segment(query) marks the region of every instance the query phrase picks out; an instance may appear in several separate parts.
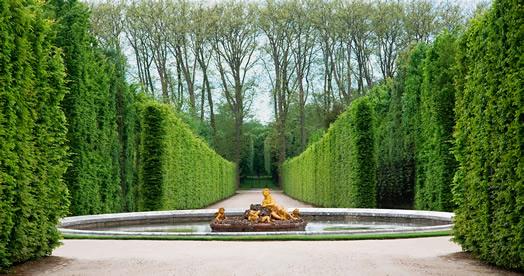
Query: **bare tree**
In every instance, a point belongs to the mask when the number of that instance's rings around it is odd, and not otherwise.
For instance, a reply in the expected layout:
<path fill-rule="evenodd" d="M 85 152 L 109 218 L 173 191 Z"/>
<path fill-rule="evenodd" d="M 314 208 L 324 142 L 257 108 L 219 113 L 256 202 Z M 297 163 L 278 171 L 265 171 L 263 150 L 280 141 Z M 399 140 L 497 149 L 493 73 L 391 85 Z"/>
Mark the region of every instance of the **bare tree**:
<path fill-rule="evenodd" d="M 140 19 L 142 16 L 142 12 L 141 12 L 143 4 L 137 3 L 131 3 L 125 8 L 124 23 L 124 29 L 127 40 L 133 51 L 138 76 L 138 80 L 145 92 L 155 97 L 155 92 L 152 74 L 151 75 L 153 60 L 153 55 L 150 48 L 148 47 L 147 38 L 149 30 L 143 26 Z"/>
<path fill-rule="evenodd" d="M 211 42 L 213 38 L 213 27 L 211 23 L 208 19 L 211 11 L 201 6 L 200 7 L 196 7 L 192 10 L 191 29 L 193 38 L 191 39 L 192 43 L 192 50 L 202 74 L 201 110 L 200 118 L 204 121 L 204 102 L 207 95 L 207 103 L 209 107 L 209 112 L 210 124 L 213 131 L 213 137 L 215 137 L 217 132 L 216 128 L 213 98 L 209 74 L 209 68 L 212 55 L 212 47 Z"/>
<path fill-rule="evenodd" d="M 382 78 L 385 79 L 393 77 L 396 71 L 396 60 L 400 51 L 402 50 L 402 46 L 405 45 L 405 33 L 402 20 L 403 16 L 403 8 L 401 4 L 397 2 L 379 2 L 376 6 L 373 13 L 372 22 L 373 31 L 375 35 L 376 43 L 376 53 L 378 60 L 380 70 L 382 74 Z"/>
<path fill-rule="evenodd" d="M 219 73 L 224 97 L 234 116 L 235 122 L 235 140 L 234 161 L 238 163 L 241 159 L 242 139 L 242 130 L 244 119 L 247 113 L 247 107 L 246 102 L 249 98 L 247 94 L 250 88 L 247 81 L 247 74 L 256 62 L 254 54 L 257 44 L 258 32 L 253 20 L 255 13 L 254 7 L 249 4 L 238 2 L 223 2 L 213 7 L 213 15 L 210 17 L 213 22 L 213 29 L 215 30 L 212 42 L 214 52 L 215 63 Z"/>
<path fill-rule="evenodd" d="M 106 0 L 106 2 L 102 2 L 91 5 L 91 31 L 103 48 L 110 49 L 121 49 L 121 42 L 120 38 L 124 31 L 124 21 L 123 16 L 124 2 L 114 2 Z"/>
<path fill-rule="evenodd" d="M 365 87 L 371 87 L 373 83 L 373 75 L 372 68 L 370 63 L 373 45 L 373 33 L 371 25 L 371 4 L 359 0 L 351 3 L 349 7 L 350 10 L 349 15 L 350 19 L 349 30 L 352 34 L 352 44 L 355 55 L 357 66 L 356 74 L 358 86 L 358 92 L 363 95 Z"/>
<path fill-rule="evenodd" d="M 277 134 L 279 142 L 279 152 L 278 165 L 279 171 L 286 158 L 286 124 L 290 105 L 294 89 L 293 90 L 292 76 L 295 68 L 292 63 L 293 54 L 292 51 L 293 44 L 292 13 L 295 12 L 290 2 L 277 2 L 273 0 L 267 0 L 263 6 L 258 10 L 259 17 L 258 24 L 264 34 L 267 41 L 264 49 L 270 58 L 273 65 L 274 82 L 273 89 L 275 105 L 276 124 Z"/>
<path fill-rule="evenodd" d="M 437 25 L 436 23 L 438 14 L 437 13 L 436 6 L 429 0 L 416 0 L 408 2 L 405 6 L 405 10 L 403 19 L 405 28 L 408 36 L 408 41 L 413 42 L 429 42 L 432 35 L 434 35 L 437 29 Z"/>
<path fill-rule="evenodd" d="M 294 62 L 294 68 L 298 90 L 299 121 L 300 151 L 304 150 L 306 146 L 306 140 L 305 125 L 306 121 L 305 114 L 305 108 L 312 85 L 311 83 L 310 74 L 313 64 L 316 43 L 315 32 L 313 26 L 308 18 L 308 14 L 311 13 L 310 7 L 297 0 L 291 2 L 290 8 L 292 17 L 291 30 L 292 39 L 291 40 L 293 44 L 291 49 Z"/>
<path fill-rule="evenodd" d="M 180 79 L 181 78 L 185 84 L 185 89 L 189 98 L 189 113 L 196 118 L 196 105 L 195 80 L 197 65 L 197 60 L 194 56 L 192 50 L 193 46 L 194 32 L 192 29 L 191 20 L 191 11 L 192 7 L 189 2 L 183 0 L 179 0 L 169 4 L 166 10 L 168 24 L 167 25 L 167 39 L 168 49 L 175 58 L 177 67 L 177 72 L 180 76 L 179 80 L 179 87 L 184 87 Z"/>
<path fill-rule="evenodd" d="M 320 96 L 322 103 L 322 111 L 325 115 L 328 114 L 332 107 L 334 102 L 333 81 L 334 68 L 333 63 L 333 55 L 336 42 L 335 24 L 336 24 L 334 20 L 328 20 L 335 18 L 336 7 L 336 3 L 332 2 L 324 2 L 320 0 L 315 0 L 308 2 L 311 12 L 309 18 L 313 24 L 318 41 L 319 47 L 321 50 L 321 61 L 323 66 L 322 70 L 323 84 L 322 94 Z"/>
<path fill-rule="evenodd" d="M 167 103 L 171 101 L 169 90 L 170 82 L 169 71 L 167 62 L 169 53 L 168 46 L 169 43 L 166 35 L 169 30 L 167 17 L 165 12 L 168 8 L 168 1 L 155 1 L 151 0 L 147 2 L 142 2 L 146 5 L 141 5 L 141 16 L 138 18 L 143 27 L 146 31 L 146 37 L 145 41 L 152 54 L 153 61 L 159 78 L 161 90 L 162 100 Z"/>

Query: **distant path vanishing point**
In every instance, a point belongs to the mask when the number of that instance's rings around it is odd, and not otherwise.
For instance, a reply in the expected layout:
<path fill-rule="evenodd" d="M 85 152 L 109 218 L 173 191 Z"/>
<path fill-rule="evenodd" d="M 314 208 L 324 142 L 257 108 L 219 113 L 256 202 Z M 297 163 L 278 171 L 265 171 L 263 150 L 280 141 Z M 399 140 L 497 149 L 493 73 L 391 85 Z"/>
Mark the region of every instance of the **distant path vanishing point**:
<path fill-rule="evenodd" d="M 249 209 L 250 204 L 262 203 L 261 202 L 263 198 L 262 193 L 262 189 L 253 189 L 249 190 L 238 190 L 235 195 L 229 198 L 219 202 L 206 207 L 206 209 L 216 209 L 221 207 L 228 208 L 240 208 Z M 313 207 L 312 205 L 296 200 L 286 195 L 280 190 L 271 190 L 271 194 L 278 204 L 286 208 L 302 208 Z"/>

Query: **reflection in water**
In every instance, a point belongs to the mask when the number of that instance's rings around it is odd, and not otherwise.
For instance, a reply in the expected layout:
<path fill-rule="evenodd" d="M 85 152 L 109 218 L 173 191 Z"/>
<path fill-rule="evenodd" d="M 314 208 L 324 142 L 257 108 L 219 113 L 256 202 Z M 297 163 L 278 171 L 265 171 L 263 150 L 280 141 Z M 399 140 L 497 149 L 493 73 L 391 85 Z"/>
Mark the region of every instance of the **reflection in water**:
<path fill-rule="evenodd" d="M 307 232 L 322 231 L 330 231 L 345 230 L 343 231 L 374 229 L 393 229 L 408 228 L 424 226 L 419 223 L 407 223 L 385 222 L 379 221 L 375 222 L 365 221 L 312 221 L 307 224 L 305 231 Z M 133 225 L 106 227 L 102 227 L 92 230 L 113 231 L 140 232 L 202 232 L 212 232 L 208 221 L 200 221 L 198 222 L 170 223 Z"/>

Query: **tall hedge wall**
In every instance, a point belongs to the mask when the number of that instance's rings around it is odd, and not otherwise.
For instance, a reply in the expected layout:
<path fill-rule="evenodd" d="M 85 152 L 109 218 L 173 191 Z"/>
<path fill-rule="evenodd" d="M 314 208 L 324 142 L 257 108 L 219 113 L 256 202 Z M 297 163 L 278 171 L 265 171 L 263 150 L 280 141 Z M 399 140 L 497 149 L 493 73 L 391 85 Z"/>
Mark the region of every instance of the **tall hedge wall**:
<path fill-rule="evenodd" d="M 452 179 L 456 169 L 456 163 L 451 151 L 453 139 L 455 92 L 454 78 L 455 74 L 456 35 L 449 33 L 441 33 L 433 43 L 428 45 L 421 43 L 406 52 L 399 60 L 399 69 L 396 77 L 376 86 L 369 92 L 377 118 L 376 137 L 377 159 L 377 199 L 379 207 L 392 208 L 410 208 L 436 210 L 453 210 L 451 187 Z"/>
<path fill-rule="evenodd" d="M 129 86 L 126 81 L 126 62 L 125 58 L 119 49 L 109 49 L 104 53 L 107 58 L 107 62 L 111 64 L 112 68 L 110 76 L 110 94 L 115 96 L 115 104 L 116 122 L 118 142 L 118 157 L 121 200 L 121 211 L 129 212 L 138 210 L 137 201 L 137 175 L 136 171 L 137 165 L 137 157 L 139 134 L 139 128 L 138 107 L 143 99 L 138 95 L 136 86 Z"/>
<path fill-rule="evenodd" d="M 426 53 L 426 57 L 423 63 L 423 79 L 420 100 L 420 131 L 417 146 L 417 176 L 415 188 L 415 208 L 429 210 L 446 210 L 450 212 L 453 208 L 451 186 L 456 167 L 456 163 L 451 150 L 453 139 L 452 133 L 455 122 L 454 106 L 455 102 L 455 88 L 454 84 L 455 70 L 455 57 L 457 49 L 456 36 L 449 33 L 443 33 L 437 37 Z"/>
<path fill-rule="evenodd" d="M 405 140 L 403 122 L 403 104 L 402 91 L 396 80 L 390 81 L 374 86 L 369 93 L 376 118 L 375 139 L 377 154 L 377 169 L 376 173 L 377 181 L 377 206 L 381 208 L 409 208 L 412 206 L 414 175 L 414 159 L 412 155 L 408 155 L 410 148 L 406 145 Z"/>
<path fill-rule="evenodd" d="M 460 42 L 456 108 L 457 120 L 455 136 L 456 140 L 454 151 L 458 164 L 458 170 L 454 179 L 454 200 L 458 206 L 455 210 L 454 240 L 461 244 L 464 250 L 471 251 L 482 259 L 492 263 L 510 268 L 524 270 L 524 141 L 524 7 L 521 1 L 495 1 L 492 10 L 483 16 L 474 20 Z"/>
<path fill-rule="evenodd" d="M 84 4 L 74 0 L 50 0 L 46 10 L 56 19 L 55 29 L 56 37 L 54 44 L 63 49 L 63 53 L 67 76 L 67 85 L 70 91 L 66 95 L 62 106 L 67 119 L 68 132 L 67 137 L 70 154 L 71 164 L 65 176 L 65 180 L 71 195 L 70 214 L 77 215 L 116 212 L 127 209 L 122 186 L 127 187 L 121 180 L 121 170 L 125 163 L 121 158 L 122 146 L 119 139 L 119 135 L 117 105 L 117 96 L 119 86 L 125 85 L 125 80 L 118 76 L 124 68 L 118 65 L 118 57 L 112 57 L 97 46 L 94 38 L 89 32 L 90 24 L 88 7 Z"/>
<path fill-rule="evenodd" d="M 66 131 L 64 114 L 60 108 L 60 104 L 66 92 L 64 81 L 64 67 L 60 56 L 61 52 L 50 43 L 53 39 L 51 21 L 43 17 L 40 1 L 0 0 L 0 187 L 0 271 L 15 263 L 50 254 L 52 249 L 58 245 L 59 234 L 55 226 L 59 218 L 65 215 L 68 207 L 67 190 L 62 180 L 67 165 L 65 141 Z"/>
<path fill-rule="evenodd" d="M 234 194 L 236 187 L 236 168 L 234 164 L 225 160 L 216 153 L 203 141 L 195 136 L 186 124 L 179 119 L 171 106 L 148 100 L 141 108 L 141 139 L 142 143 L 140 151 L 140 209 L 147 210 L 186 209 L 201 208 Z"/>
<path fill-rule="evenodd" d="M 376 192 L 375 177 L 376 163 L 374 145 L 374 120 L 373 111 L 368 98 L 364 97 L 356 100 L 349 106 L 348 110 L 339 116 L 322 139 L 308 147 L 301 155 L 285 162 L 283 166 L 283 185 L 284 192 L 293 197 L 319 206 L 334 207 L 376 207 Z"/>

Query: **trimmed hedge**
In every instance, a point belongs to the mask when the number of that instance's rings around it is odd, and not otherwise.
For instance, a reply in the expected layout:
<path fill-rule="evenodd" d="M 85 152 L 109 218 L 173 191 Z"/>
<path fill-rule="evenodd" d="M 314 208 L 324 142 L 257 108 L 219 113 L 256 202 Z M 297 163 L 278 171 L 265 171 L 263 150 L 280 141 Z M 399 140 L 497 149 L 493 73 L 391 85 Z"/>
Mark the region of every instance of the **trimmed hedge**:
<path fill-rule="evenodd" d="M 475 19 L 461 40 L 458 58 L 457 96 L 456 105 L 457 122 L 455 135 L 456 141 L 454 151 L 459 167 L 454 179 L 454 200 L 458 206 L 455 210 L 454 240 L 461 244 L 463 249 L 471 252 L 484 260 L 494 264 L 514 269 L 524 270 L 524 142 L 524 15 L 524 7 L 521 1 L 494 1 L 492 9 L 483 16 Z"/>
<path fill-rule="evenodd" d="M 375 85 L 369 92 L 376 118 L 375 136 L 377 163 L 377 169 L 376 173 L 377 181 L 377 206 L 381 208 L 409 208 L 412 206 L 414 175 L 414 159 L 407 155 L 408 151 L 401 145 L 405 145 L 404 129 L 402 123 L 403 116 L 402 99 L 402 90 L 395 84 L 397 80 Z"/>
<path fill-rule="evenodd" d="M 455 74 L 456 36 L 449 33 L 441 33 L 431 45 L 420 43 L 400 58 L 398 75 L 394 79 L 376 86 L 369 92 L 377 118 L 376 134 L 377 154 L 377 174 L 378 206 L 388 208 L 410 208 L 414 205 L 416 209 L 453 210 L 451 186 L 453 176 L 456 170 L 456 162 L 451 151 L 453 140 L 452 134 L 455 121 L 453 108 L 455 103 L 455 88 L 453 78 Z"/>
<path fill-rule="evenodd" d="M 371 208 L 376 206 L 376 189 L 375 178 L 376 162 L 374 146 L 374 120 L 373 111 L 367 97 L 363 97 L 352 102 L 348 110 L 339 116 L 322 139 L 308 147 L 302 154 L 285 162 L 283 166 L 283 181 L 282 185 L 285 193 L 295 198 L 318 206 L 333 207 L 367 207 Z"/>
<path fill-rule="evenodd" d="M 139 180 L 140 184 L 140 210 L 194 209 L 204 207 L 234 194 L 236 187 L 236 165 L 222 158 L 203 141 L 192 133 L 188 126 L 178 118 L 172 106 L 148 100 L 141 108 L 141 139 Z"/>
<path fill-rule="evenodd" d="M 55 28 L 56 36 L 54 44 L 63 49 L 69 92 L 65 97 L 62 106 L 67 118 L 68 128 L 67 136 L 70 153 L 71 164 L 65 176 L 65 180 L 71 195 L 70 214 L 77 215 L 118 212 L 124 210 L 124 206 L 129 205 L 122 191 L 122 186 L 127 187 L 121 180 L 121 167 L 125 165 L 125 160 L 121 160 L 122 145 L 120 143 L 117 119 L 117 101 L 118 86 L 126 85 L 123 77 L 125 67 L 118 65 L 118 57 L 108 57 L 107 53 L 96 46 L 96 40 L 90 33 L 89 9 L 85 4 L 71 0 L 64 1 L 50 1 L 46 9 L 56 20 Z"/>
<path fill-rule="evenodd" d="M 66 92 L 64 82 L 64 68 L 59 50 L 51 44 L 53 38 L 51 21 L 43 16 L 41 1 L 0 0 L 0 187 L 0 271 L 16 263 L 47 255 L 59 244 L 59 233 L 56 228 L 59 218 L 65 215 L 68 209 L 67 189 L 61 178 L 67 168 L 65 140 L 66 136 L 65 117 L 59 106 Z"/>
<path fill-rule="evenodd" d="M 415 191 L 415 208 L 427 210 L 442 210 L 451 211 L 453 208 L 451 188 L 454 174 L 456 170 L 456 162 L 451 151 L 453 140 L 452 134 L 455 121 L 454 107 L 455 103 L 455 88 L 454 83 L 455 69 L 455 58 L 457 50 L 456 36 L 449 33 L 441 33 L 426 52 L 426 57 L 423 64 L 423 80 L 420 98 L 420 132 L 417 138 L 416 166 L 417 172 Z"/>
<path fill-rule="evenodd" d="M 415 182 L 418 165 L 416 155 L 420 142 L 420 134 L 423 127 L 420 123 L 420 104 L 424 70 L 423 61 L 426 57 L 427 45 L 423 43 L 419 43 L 400 56 L 397 77 L 386 85 L 374 87 L 371 92 L 372 99 L 377 98 L 375 90 L 387 90 L 375 100 L 375 110 L 377 114 L 377 137 L 376 141 L 378 153 L 377 178 L 378 206 L 382 208 L 413 208 Z"/>

